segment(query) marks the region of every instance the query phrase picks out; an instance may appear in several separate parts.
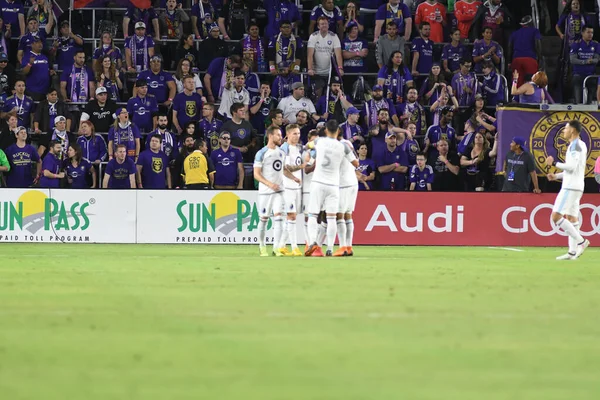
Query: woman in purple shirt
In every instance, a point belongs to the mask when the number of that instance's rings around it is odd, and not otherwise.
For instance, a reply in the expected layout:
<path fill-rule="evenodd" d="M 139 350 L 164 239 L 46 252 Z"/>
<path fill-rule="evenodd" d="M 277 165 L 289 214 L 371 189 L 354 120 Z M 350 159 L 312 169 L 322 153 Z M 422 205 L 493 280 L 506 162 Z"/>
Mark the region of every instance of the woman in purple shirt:
<path fill-rule="evenodd" d="M 531 81 L 524 84 L 517 88 L 518 72 L 515 70 L 513 74 L 513 79 L 511 91 L 511 95 L 516 97 L 519 103 L 526 104 L 538 104 L 543 103 L 546 99 L 546 94 L 545 89 L 548 83 L 548 79 L 546 73 L 542 71 L 537 72 L 533 77 Z"/>
<path fill-rule="evenodd" d="M 429 76 L 426 79 L 421 87 L 420 91 L 419 96 L 422 102 L 422 104 L 433 105 L 437 100 L 441 94 L 442 90 L 447 84 L 445 80 L 444 74 L 441 74 L 441 68 L 439 63 L 434 62 L 430 70 Z"/>
<path fill-rule="evenodd" d="M 392 100 L 394 104 L 404 102 L 403 98 L 406 88 L 413 86 L 413 79 L 408 69 L 403 62 L 402 52 L 396 51 L 391 54 L 388 63 L 379 69 L 377 84 L 382 86 L 384 89 L 384 96 Z"/>
<path fill-rule="evenodd" d="M 359 162 L 359 166 L 357 170 L 365 177 L 359 178 L 359 190 L 373 190 L 373 183 L 375 179 L 375 164 L 372 159 L 367 158 L 368 148 L 367 144 L 361 144 L 358 150 Z"/>
<path fill-rule="evenodd" d="M 85 189 L 90 188 L 87 177 L 91 174 L 92 178 L 92 183 L 91 188 L 96 188 L 96 173 L 90 162 L 82 156 L 82 149 L 77 143 L 71 143 L 68 150 L 68 160 L 65 160 L 65 163 L 63 167 L 67 175 L 69 186 L 74 189 Z"/>

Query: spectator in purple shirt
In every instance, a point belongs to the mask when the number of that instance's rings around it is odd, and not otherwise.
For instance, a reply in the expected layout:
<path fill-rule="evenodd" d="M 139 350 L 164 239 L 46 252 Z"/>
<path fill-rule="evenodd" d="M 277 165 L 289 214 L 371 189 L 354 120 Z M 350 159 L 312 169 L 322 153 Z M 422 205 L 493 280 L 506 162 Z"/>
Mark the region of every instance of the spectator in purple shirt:
<path fill-rule="evenodd" d="M 89 160 L 83 158 L 81 147 L 75 143 L 71 143 L 68 150 L 68 158 L 63 165 L 69 186 L 74 189 L 80 189 L 95 188 L 97 180 L 96 172 Z M 92 175 L 92 182 L 91 186 L 88 184 L 88 175 Z"/>
<path fill-rule="evenodd" d="M 204 87 L 206 91 L 207 102 L 214 103 L 216 99 L 221 99 L 222 93 L 226 83 L 232 80 L 234 70 L 240 68 L 242 64 L 242 58 L 238 55 L 232 55 L 228 57 L 219 57 L 212 60 L 204 77 Z"/>
<path fill-rule="evenodd" d="M 123 144 L 116 145 L 115 158 L 112 158 L 107 165 L 103 181 L 102 188 L 119 189 L 136 189 L 136 184 L 135 180 L 136 172 L 136 167 L 135 163 L 131 158 L 127 156 L 127 147 Z"/>
<path fill-rule="evenodd" d="M 594 29 L 590 26 L 585 26 L 582 31 L 582 39 L 572 44 L 570 51 L 570 62 L 572 66 L 572 70 L 573 76 L 572 81 L 575 101 L 578 105 L 583 102 L 583 82 L 587 76 L 594 75 L 596 66 L 600 58 L 600 44 L 593 40 Z M 587 85 L 591 85 L 589 79 Z"/>
<path fill-rule="evenodd" d="M 10 24 L 12 33 L 12 37 L 17 38 L 21 37 L 25 32 L 25 21 L 24 8 L 22 2 L 18 0 L 0 0 L 0 8 L 3 21 L 5 26 Z"/>
<path fill-rule="evenodd" d="M 191 9 L 191 16 L 193 31 L 197 39 L 208 39 L 210 30 L 212 24 L 216 24 L 218 17 L 218 12 L 210 0 L 201 0 L 194 3 Z"/>
<path fill-rule="evenodd" d="M 160 150 L 161 148 L 162 137 L 158 134 L 154 134 L 150 137 L 149 148 L 141 153 L 137 162 L 137 167 L 138 187 L 149 189 L 165 189 L 165 187 L 171 188 L 171 176 L 169 166 L 169 160 L 166 154 Z"/>
<path fill-rule="evenodd" d="M 451 43 L 444 45 L 442 53 L 442 62 L 445 75 L 447 80 L 451 80 L 453 75 L 460 71 L 460 60 L 465 58 L 467 55 L 467 50 L 461 42 L 460 31 L 459 29 L 455 29 L 451 36 Z"/>
<path fill-rule="evenodd" d="M 129 121 L 129 115 L 126 108 L 119 108 L 116 112 L 116 121 L 110 129 L 108 133 L 108 148 L 109 160 L 113 160 L 113 155 L 119 145 L 124 145 L 125 147 L 128 158 L 135 162 L 137 160 L 140 150 L 140 140 L 141 136 L 137 127 Z"/>
<path fill-rule="evenodd" d="M 410 175 L 410 184 L 409 191 L 432 191 L 432 185 L 434 178 L 434 173 L 433 169 L 430 165 L 426 165 L 426 157 L 424 153 L 419 153 L 416 157 L 416 165 L 411 166 Z"/>
<path fill-rule="evenodd" d="M 36 16 L 29 17 L 27 26 L 28 32 L 20 38 L 19 42 L 17 55 L 17 59 L 19 63 L 21 62 L 23 57 L 27 52 L 31 50 L 31 44 L 33 41 L 33 39 L 39 37 L 42 41 L 43 45 L 45 43 L 47 36 L 51 34 L 53 30 L 53 26 L 54 22 L 53 17 L 53 13 L 50 13 L 50 21 L 48 25 L 41 31 L 39 27 L 39 22 Z"/>
<path fill-rule="evenodd" d="M 138 128 L 141 133 L 148 133 L 155 129 L 157 121 L 156 113 L 158 112 L 158 105 L 155 97 L 148 93 L 148 83 L 144 80 L 141 79 L 136 81 L 135 88 L 136 96 L 129 99 L 127 106 L 127 110 L 132 117 L 132 121 Z"/>
<path fill-rule="evenodd" d="M 154 96 L 158 104 L 166 108 L 170 107 L 176 94 L 176 85 L 172 74 L 168 73 L 163 70 L 162 61 L 161 57 L 157 55 L 150 58 L 150 69 L 143 71 L 138 75 L 137 80 L 146 80 L 148 87 L 148 93 L 153 96 Z"/>
<path fill-rule="evenodd" d="M 301 21 L 301 15 L 294 1 L 288 0 L 264 0 L 264 7 L 267 13 L 268 24 L 265 30 L 265 37 L 270 38 L 278 34 L 283 21 L 289 21 L 293 28 L 299 22 Z"/>
<path fill-rule="evenodd" d="M 394 125 L 399 125 L 399 121 L 396 115 L 395 108 L 392 101 L 389 99 L 383 97 L 383 87 L 378 84 L 373 86 L 372 91 L 372 99 L 366 102 L 365 103 L 361 111 L 361 120 L 366 131 L 371 127 L 376 125 L 378 120 L 378 114 L 379 110 L 384 109 L 388 110 L 389 116 L 393 122 Z"/>
<path fill-rule="evenodd" d="M 368 55 L 368 44 L 366 40 L 359 37 L 359 29 L 355 22 L 350 22 L 346 28 L 346 36 L 341 43 L 342 51 L 342 56 L 344 60 L 343 64 L 345 73 L 363 73 L 367 72 L 367 63 L 366 59 Z"/>
<path fill-rule="evenodd" d="M 133 73 L 139 73 L 149 68 L 149 60 L 154 56 L 155 52 L 154 48 L 155 44 L 152 38 L 146 35 L 146 26 L 142 21 L 135 24 L 135 34 L 126 39 L 125 44 L 125 54 L 127 71 Z"/>
<path fill-rule="evenodd" d="M 45 188 L 58 188 L 60 185 L 60 180 L 65 177 L 65 172 L 60 172 L 61 164 L 59 156 L 61 154 L 62 150 L 61 144 L 55 141 L 51 141 L 49 145 L 49 151 L 42 161 L 42 176 L 40 180 L 40 187 Z"/>
<path fill-rule="evenodd" d="M 269 61 L 269 69 L 272 74 L 282 75 L 282 68 L 286 70 L 286 76 L 289 71 L 295 76 L 299 75 L 301 61 L 300 57 L 304 45 L 302 39 L 292 33 L 292 25 L 288 20 L 283 20 L 280 24 L 279 33 L 272 36 L 267 47 L 267 57 Z"/>
<path fill-rule="evenodd" d="M 83 157 L 96 166 L 107 159 L 107 145 L 105 140 L 100 134 L 96 135 L 94 126 L 92 122 L 88 120 L 89 121 L 82 121 L 80 125 L 79 137 L 77 139 L 77 143 L 81 151 Z"/>
<path fill-rule="evenodd" d="M 42 52 L 43 45 L 40 38 L 36 37 L 31 45 L 31 50 L 23 58 L 21 65 L 22 68 L 21 73 L 26 76 L 26 83 L 28 90 L 28 95 L 32 97 L 34 101 L 43 101 L 50 86 L 51 76 L 55 75 L 55 71 L 50 68 L 49 60 Z"/>
<path fill-rule="evenodd" d="M 533 26 L 532 17 L 528 15 L 521 20 L 521 28 L 511 34 L 507 56 L 510 69 L 519 71 L 520 80 L 518 83 L 519 86 L 523 84 L 526 75 L 532 75 L 536 73 L 540 67 L 543 69 L 543 63 L 541 39 L 541 34 L 539 30 Z M 540 63 L 538 66 L 538 59 Z"/>
<path fill-rule="evenodd" d="M 110 57 L 111 61 L 115 64 L 117 70 L 121 70 L 123 63 L 123 58 L 121 50 L 119 47 L 115 46 L 111 33 L 107 32 L 103 32 L 101 39 L 102 41 L 99 47 L 95 49 L 93 55 L 94 63 L 101 62 L 104 58 L 106 56 Z"/>
<path fill-rule="evenodd" d="M 481 87 L 483 96 L 485 101 L 488 106 L 496 106 L 500 102 L 505 102 L 505 87 L 504 82 L 500 75 L 498 75 L 495 65 L 490 61 L 486 61 L 483 66 L 483 71 L 484 75 Z"/>
<path fill-rule="evenodd" d="M 344 29 L 343 24 L 343 16 L 341 11 L 338 7 L 334 5 L 334 0 L 322 0 L 322 4 L 315 6 L 312 11 L 310 16 L 309 35 L 316 31 L 317 23 L 319 17 L 324 16 L 328 19 L 329 27 L 329 32 L 337 33 L 340 39 L 342 38 Z"/>
<path fill-rule="evenodd" d="M 192 121 L 197 122 L 203 117 L 201 112 L 203 105 L 202 97 L 195 90 L 194 78 L 189 75 L 183 78 L 184 91 L 176 95 L 173 104 L 173 122 L 178 134 L 181 133 L 188 122 Z"/>
<path fill-rule="evenodd" d="M 40 175 L 42 165 L 37 151 L 33 146 L 26 143 L 28 137 L 27 130 L 23 127 L 19 127 L 16 136 L 16 143 L 8 147 L 5 152 L 10 165 L 10 169 L 9 173 L 6 177 L 6 183 L 8 188 L 23 188 L 30 187 L 34 182 L 34 178 L 32 173 L 34 169 L 34 164 L 36 167 L 35 177 Z"/>
<path fill-rule="evenodd" d="M 480 90 L 477 78 L 474 73 L 470 71 L 471 69 L 472 63 L 470 59 L 464 59 L 460 61 L 460 71 L 453 76 L 451 85 L 460 107 L 469 107 L 473 105 L 475 101 L 475 96 Z"/>
<path fill-rule="evenodd" d="M 549 82 L 546 74 L 544 71 L 538 71 L 531 79 L 531 81 L 524 84 L 517 88 L 518 77 L 518 71 L 513 71 L 513 80 L 511 90 L 511 95 L 516 96 L 517 102 L 524 104 L 539 104 L 547 100 L 545 88 Z"/>
<path fill-rule="evenodd" d="M 420 36 L 414 39 L 413 38 L 411 50 L 413 58 L 412 59 L 412 74 L 413 78 L 426 75 L 430 72 L 433 61 L 433 41 L 429 40 L 431 26 L 428 22 L 421 23 Z"/>
<path fill-rule="evenodd" d="M 403 62 L 402 52 L 398 51 L 394 51 L 390 57 L 387 64 L 380 69 L 378 75 L 377 84 L 384 88 L 384 95 L 395 104 L 404 102 L 404 93 L 406 89 L 413 86 L 413 78 L 408 69 Z"/>
<path fill-rule="evenodd" d="M 129 6 L 123 18 L 123 25 L 122 27 L 125 40 L 131 35 L 133 35 L 133 26 L 135 26 L 136 33 L 137 35 L 138 24 L 143 23 L 144 27 L 149 26 L 147 33 L 154 36 L 157 41 L 160 40 L 159 22 L 158 17 L 153 7 L 145 9 Z"/>
<path fill-rule="evenodd" d="M 215 167 L 214 189 L 218 189 L 227 190 L 242 189 L 244 181 L 244 173 L 243 158 L 241 152 L 237 149 L 230 146 L 231 140 L 231 133 L 224 131 L 220 133 L 219 143 L 220 141 L 220 148 L 212 152 L 210 157 Z"/>
<path fill-rule="evenodd" d="M 358 154 L 359 166 L 357 170 L 360 172 L 362 176 L 358 177 L 359 181 L 359 190 L 373 190 L 373 183 L 375 179 L 375 164 L 372 159 L 367 158 L 368 150 L 367 144 L 362 143 L 358 150 Z"/>
<path fill-rule="evenodd" d="M 434 102 L 435 103 L 440 96 L 442 92 L 447 85 L 445 81 L 445 76 L 441 72 L 441 68 L 439 63 L 433 63 L 431 69 L 427 78 L 423 83 L 420 90 L 419 95 L 423 102 L 423 104 L 427 104 L 431 106 Z"/>
<path fill-rule="evenodd" d="M 500 66 L 503 57 L 502 48 L 498 43 L 492 40 L 493 33 L 491 27 L 484 27 L 482 35 L 482 39 L 476 41 L 473 45 L 473 50 L 472 55 L 476 73 L 482 73 L 483 61 L 493 61 L 496 66 Z"/>
<path fill-rule="evenodd" d="M 77 51 L 80 50 L 84 42 L 82 37 L 73 33 L 70 28 L 69 21 L 64 19 L 60 26 L 59 36 L 54 40 L 51 52 L 56 53 L 55 63 L 58 64 L 58 70 L 64 70 L 70 66 Z"/>
<path fill-rule="evenodd" d="M 67 103 L 71 102 L 78 103 L 86 103 L 94 98 L 96 87 L 95 73 L 90 68 L 85 65 L 85 53 L 81 50 L 75 53 L 73 64 L 62 72 L 60 80 L 60 88 L 61 94 Z"/>
<path fill-rule="evenodd" d="M 380 189 L 386 191 L 405 191 L 405 175 L 408 170 L 408 157 L 405 151 L 397 145 L 397 135 L 394 131 L 390 131 L 385 134 L 385 139 L 386 147 L 379 153 L 374 155 L 374 161 L 381 176 Z"/>
<path fill-rule="evenodd" d="M 408 6 L 401 1 L 403 0 L 388 0 L 388 3 L 381 5 L 378 9 L 375 18 L 374 43 L 377 43 L 379 36 L 384 34 L 387 23 L 393 20 L 397 23 L 398 31 L 401 36 L 404 36 L 405 41 L 409 41 L 412 33 L 412 17 Z"/>

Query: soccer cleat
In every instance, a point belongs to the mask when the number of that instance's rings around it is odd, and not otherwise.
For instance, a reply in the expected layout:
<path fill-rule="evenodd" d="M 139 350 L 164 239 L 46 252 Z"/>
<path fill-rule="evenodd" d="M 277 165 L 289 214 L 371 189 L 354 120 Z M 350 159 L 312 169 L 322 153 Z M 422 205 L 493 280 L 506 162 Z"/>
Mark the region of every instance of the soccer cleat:
<path fill-rule="evenodd" d="M 274 248 L 272 254 L 277 257 L 282 257 L 283 255 L 280 250 L 281 249 Z"/>
<path fill-rule="evenodd" d="M 323 257 L 324 255 L 321 247 L 317 246 L 317 247 L 312 254 L 313 257 Z"/>
<path fill-rule="evenodd" d="M 576 255 L 575 253 L 575 258 L 579 258 L 584 252 L 589 245 L 590 244 L 589 240 L 585 239 L 583 243 L 577 246 Z"/>
<path fill-rule="evenodd" d="M 301 250 L 297 247 L 295 247 L 292 251 L 291 255 L 294 256 L 302 256 L 304 255 Z"/>
<path fill-rule="evenodd" d="M 288 250 L 287 246 L 282 248 L 280 248 L 279 251 L 283 256 L 292 256 L 292 252 Z"/>
<path fill-rule="evenodd" d="M 556 260 L 575 260 L 576 258 L 575 254 L 567 253 L 561 256 L 556 257 Z"/>
<path fill-rule="evenodd" d="M 352 247 L 346 247 L 346 252 L 347 254 L 345 255 L 349 256 L 353 256 L 354 252 L 353 254 L 353 250 Z"/>
<path fill-rule="evenodd" d="M 314 243 L 307 247 L 307 248 L 305 251 L 305 256 L 310 256 L 317 250 L 318 246 L 316 243 Z"/>
<path fill-rule="evenodd" d="M 347 256 L 347 254 L 346 247 L 340 247 L 337 251 L 332 254 L 336 257 Z M 328 252 L 330 252 L 329 250 Z"/>
<path fill-rule="evenodd" d="M 260 246 L 259 249 L 259 253 L 261 257 L 268 257 L 268 252 L 266 246 Z"/>

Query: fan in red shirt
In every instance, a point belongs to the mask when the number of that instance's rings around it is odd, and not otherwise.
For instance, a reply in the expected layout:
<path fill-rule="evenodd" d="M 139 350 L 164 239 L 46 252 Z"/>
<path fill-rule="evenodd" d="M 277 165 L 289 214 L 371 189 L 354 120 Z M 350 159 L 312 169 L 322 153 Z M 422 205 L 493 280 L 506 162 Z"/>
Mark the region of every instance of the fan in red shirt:
<path fill-rule="evenodd" d="M 476 15 L 478 9 L 482 3 L 476 0 L 461 0 L 456 3 L 454 12 L 458 23 L 458 29 L 460 30 L 462 39 L 467 39 L 469 35 L 469 31 Z"/>
<path fill-rule="evenodd" d="M 440 43 L 444 42 L 444 26 L 446 26 L 446 8 L 435 0 L 428 0 L 418 5 L 416 12 L 415 21 L 418 26 L 424 21 L 429 22 L 431 29 L 430 38 L 433 42 Z"/>

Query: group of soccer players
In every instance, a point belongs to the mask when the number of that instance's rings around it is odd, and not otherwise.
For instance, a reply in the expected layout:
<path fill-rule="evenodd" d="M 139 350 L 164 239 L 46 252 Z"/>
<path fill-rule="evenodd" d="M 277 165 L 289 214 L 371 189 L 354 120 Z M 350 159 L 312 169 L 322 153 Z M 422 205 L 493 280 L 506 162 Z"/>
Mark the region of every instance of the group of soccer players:
<path fill-rule="evenodd" d="M 286 127 L 286 142 L 282 144 L 282 133 L 280 128 L 269 127 L 266 132 L 269 143 L 256 154 L 254 166 L 254 177 L 259 183 L 259 194 L 258 203 L 260 220 L 258 227 L 260 256 L 268 256 L 265 240 L 268 220 L 272 215 L 273 231 L 273 255 L 278 256 L 323 256 L 322 246 L 326 239 L 327 247 L 325 256 L 353 256 L 352 241 L 354 228 L 352 216 L 358 193 L 358 174 L 356 169 L 359 165 L 352 143 L 342 138 L 337 120 L 329 120 L 321 132 L 310 131 L 306 147 L 300 141 L 300 127 L 292 123 Z M 300 212 L 304 214 L 304 230 L 306 245 L 303 252 L 298 248 L 297 231 L 297 217 Z M 339 250 L 333 252 L 336 236 L 339 241 Z M 291 242 L 291 252 L 287 247 L 287 242 Z"/>

